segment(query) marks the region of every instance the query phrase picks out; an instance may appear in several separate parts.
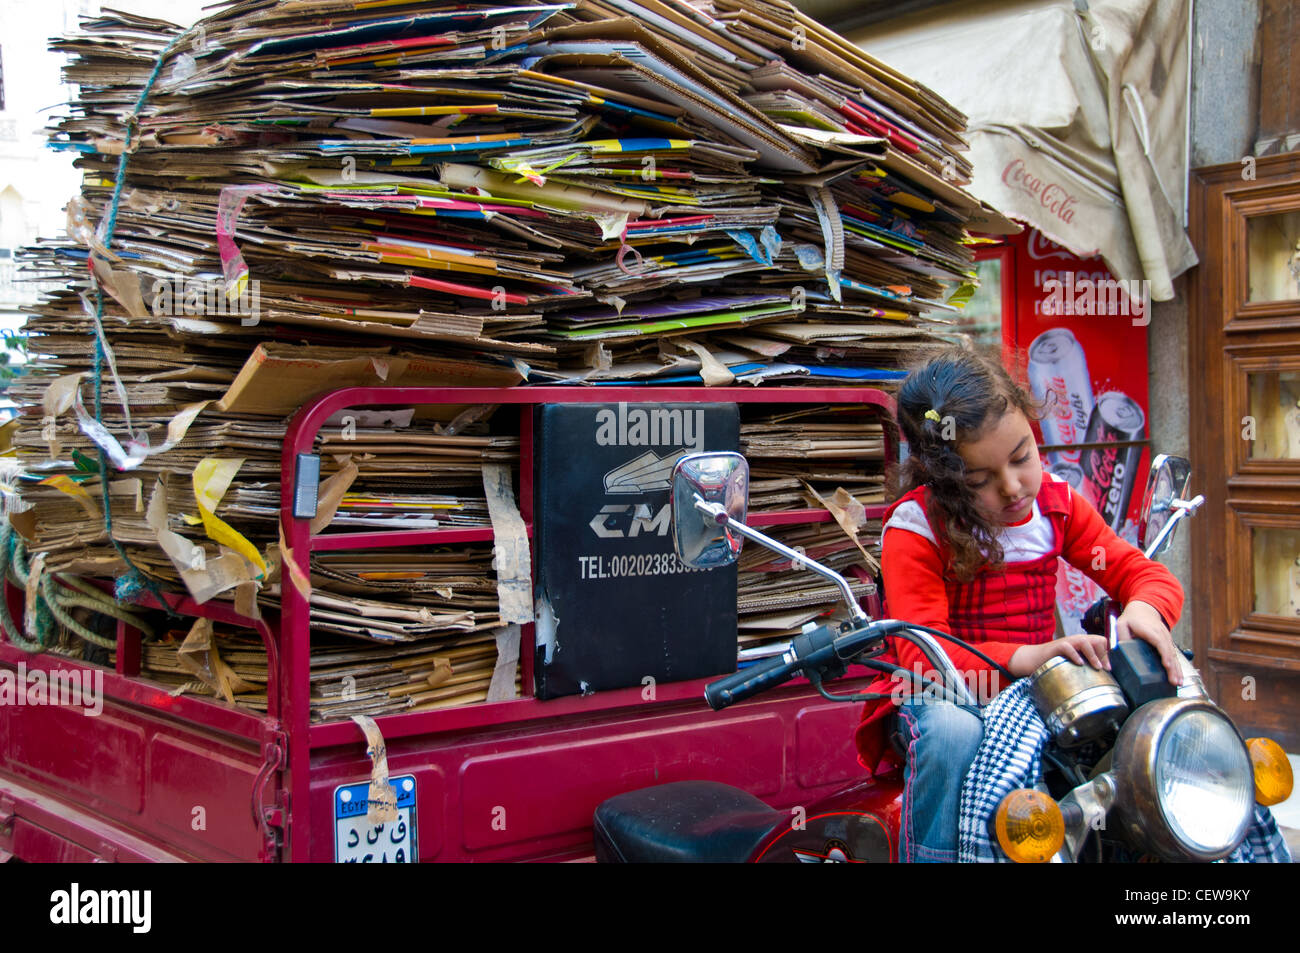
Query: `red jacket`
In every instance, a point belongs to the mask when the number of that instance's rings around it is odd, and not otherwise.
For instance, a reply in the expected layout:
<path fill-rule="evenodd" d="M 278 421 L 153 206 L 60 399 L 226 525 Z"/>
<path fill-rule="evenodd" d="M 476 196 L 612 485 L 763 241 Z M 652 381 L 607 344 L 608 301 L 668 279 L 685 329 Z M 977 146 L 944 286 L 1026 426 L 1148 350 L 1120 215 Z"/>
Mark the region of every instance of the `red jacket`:
<path fill-rule="evenodd" d="M 1008 555 L 1003 571 L 980 570 L 969 584 L 958 581 L 950 570 L 950 553 L 942 531 L 927 516 L 928 489 L 922 486 L 904 495 L 886 510 L 885 524 L 906 501 L 915 501 L 921 507 L 934 542 L 917 532 L 893 526 L 883 534 L 881 566 L 888 616 L 942 630 L 972 644 L 1004 667 L 1020 646 L 1050 641 L 1055 633 L 1056 575 L 1059 557 L 1077 567 L 1121 603 L 1140 600 L 1153 606 L 1171 628 L 1179 620 L 1184 596 L 1178 580 L 1163 566 L 1151 560 L 1111 531 L 1095 508 L 1063 481 L 1044 473 L 1035 509 L 1018 527 L 1042 518 L 1050 522 L 1052 542 L 1043 556 L 1014 562 Z M 899 763 L 887 740 L 889 717 L 895 706 L 891 698 L 867 703 L 855 738 L 860 762 L 871 774 Z M 1005 687 L 995 669 L 971 653 L 939 640 L 959 671 L 972 674 L 967 684 L 987 687 L 990 695 Z M 881 660 L 927 675 L 932 666 L 911 642 L 893 637 Z M 883 674 L 868 687 L 873 692 L 907 691 L 908 682 Z M 1046 526 L 1034 524 L 1046 539 Z"/>

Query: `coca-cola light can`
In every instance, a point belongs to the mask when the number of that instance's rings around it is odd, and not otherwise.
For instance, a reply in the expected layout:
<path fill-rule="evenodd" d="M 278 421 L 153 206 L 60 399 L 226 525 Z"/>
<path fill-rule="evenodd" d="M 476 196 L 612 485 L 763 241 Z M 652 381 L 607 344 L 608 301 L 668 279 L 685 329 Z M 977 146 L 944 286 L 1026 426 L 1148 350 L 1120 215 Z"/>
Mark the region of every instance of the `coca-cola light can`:
<path fill-rule="evenodd" d="M 1081 463 L 1086 491 L 1109 526 L 1117 532 L 1122 528 L 1134 490 L 1143 447 L 1138 443 L 1122 446 L 1123 442 L 1142 441 L 1145 431 L 1145 414 L 1136 401 L 1119 391 L 1110 391 L 1099 396 L 1088 425 L 1085 442 L 1110 445 L 1085 449 Z"/>
<path fill-rule="evenodd" d="M 1045 444 L 1074 444 L 1082 442 L 1094 407 L 1094 397 L 1085 354 L 1081 346 L 1071 331 L 1065 328 L 1053 328 L 1037 336 L 1030 344 L 1028 374 L 1032 393 L 1036 399 L 1046 403 L 1046 415 L 1039 422 Z M 1047 457 L 1050 464 L 1067 463 L 1080 464 L 1081 450 L 1049 451 Z"/>

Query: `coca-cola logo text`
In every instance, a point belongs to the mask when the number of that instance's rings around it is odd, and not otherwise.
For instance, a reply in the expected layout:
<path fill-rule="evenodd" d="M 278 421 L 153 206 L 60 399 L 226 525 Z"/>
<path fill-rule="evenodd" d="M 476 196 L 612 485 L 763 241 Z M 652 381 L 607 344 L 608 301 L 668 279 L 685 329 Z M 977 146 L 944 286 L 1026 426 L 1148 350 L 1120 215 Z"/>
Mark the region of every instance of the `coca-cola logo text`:
<path fill-rule="evenodd" d="M 1121 457 L 1119 448 L 1107 446 L 1092 454 L 1092 471 L 1086 476 L 1093 488 L 1094 496 L 1103 515 L 1110 522 L 1119 504 L 1125 476 L 1125 465 Z"/>
<path fill-rule="evenodd" d="M 1087 416 L 1083 411 L 1083 399 L 1079 394 L 1071 395 L 1066 381 L 1063 377 L 1057 376 L 1049 379 L 1048 386 L 1049 402 L 1049 413 L 1056 419 L 1057 437 L 1060 443 L 1071 444 L 1080 441 L 1086 427 Z M 1068 451 L 1056 451 L 1056 458 L 1065 462 L 1078 463 L 1082 452 L 1078 450 Z"/>
<path fill-rule="evenodd" d="M 1080 570 L 1068 563 L 1061 562 L 1065 582 L 1066 594 L 1062 601 L 1065 611 L 1072 615 L 1081 616 L 1095 599 L 1095 594 L 1100 590 Z M 1058 594 L 1061 588 L 1058 584 Z"/>
<path fill-rule="evenodd" d="M 1035 176 L 1029 172 L 1022 159 L 1014 159 L 1003 169 L 1002 180 L 1008 187 L 1022 191 L 1037 199 L 1041 205 L 1065 223 L 1072 224 L 1074 211 L 1077 200 L 1060 185 Z"/>
<path fill-rule="evenodd" d="M 1063 428 L 1068 426 L 1073 416 L 1069 406 L 1067 385 L 1063 377 L 1056 376 L 1050 379 L 1050 388 L 1053 396 L 1052 411 L 1055 416 L 1061 419 Z M 1063 430 L 1062 442 L 1073 442 L 1073 428 L 1070 427 L 1069 432 L 1070 436 L 1064 436 L 1065 431 Z"/>
<path fill-rule="evenodd" d="M 1056 259 L 1066 261 L 1075 260 L 1090 261 L 1099 259 L 1097 251 L 1090 255 L 1076 255 L 1067 249 L 1042 235 L 1037 229 L 1030 229 L 1026 250 L 1029 258 L 1033 260 L 1041 260 Z M 1047 277 L 1054 276 L 1055 272 L 1046 272 Z M 1104 277 L 1109 273 L 1103 274 L 1099 273 L 1096 277 Z M 1036 277 L 1035 284 L 1041 284 Z"/>

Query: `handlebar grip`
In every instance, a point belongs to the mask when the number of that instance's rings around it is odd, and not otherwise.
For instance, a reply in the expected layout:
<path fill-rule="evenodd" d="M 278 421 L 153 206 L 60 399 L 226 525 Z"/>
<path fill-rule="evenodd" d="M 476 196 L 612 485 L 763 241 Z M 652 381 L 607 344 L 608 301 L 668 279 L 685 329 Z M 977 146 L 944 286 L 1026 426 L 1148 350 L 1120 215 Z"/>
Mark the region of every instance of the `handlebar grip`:
<path fill-rule="evenodd" d="M 775 656 L 761 661 L 706 686 L 705 691 L 705 700 L 713 710 L 717 711 L 789 680 L 799 674 L 801 667 L 800 660 L 786 661 L 785 656 Z"/>

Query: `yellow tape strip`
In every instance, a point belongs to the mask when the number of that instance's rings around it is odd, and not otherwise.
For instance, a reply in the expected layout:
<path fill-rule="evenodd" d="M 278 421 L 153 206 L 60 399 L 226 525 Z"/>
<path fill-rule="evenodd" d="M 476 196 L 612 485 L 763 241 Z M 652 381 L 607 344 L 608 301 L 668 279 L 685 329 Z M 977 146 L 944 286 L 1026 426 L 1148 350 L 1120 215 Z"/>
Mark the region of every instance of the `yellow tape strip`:
<path fill-rule="evenodd" d="M 206 535 L 214 541 L 236 552 L 258 568 L 264 578 L 267 572 L 266 564 L 255 546 L 241 534 L 215 515 L 214 511 L 219 504 L 235 475 L 244 462 L 244 458 L 224 458 L 208 457 L 200 461 L 193 472 L 192 479 L 196 501 Z"/>
<path fill-rule="evenodd" d="M 102 518 L 100 512 L 88 490 L 83 486 L 66 475 L 56 475 L 41 480 L 38 485 L 50 486 L 74 498 L 79 503 L 90 517 L 97 520 Z"/>

